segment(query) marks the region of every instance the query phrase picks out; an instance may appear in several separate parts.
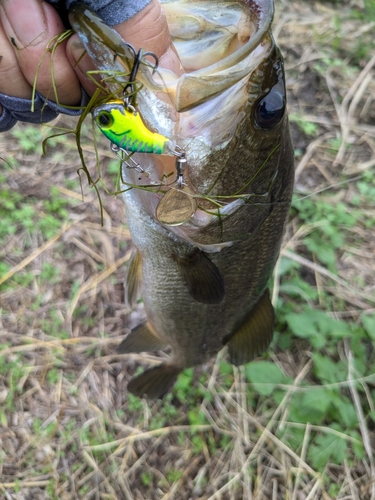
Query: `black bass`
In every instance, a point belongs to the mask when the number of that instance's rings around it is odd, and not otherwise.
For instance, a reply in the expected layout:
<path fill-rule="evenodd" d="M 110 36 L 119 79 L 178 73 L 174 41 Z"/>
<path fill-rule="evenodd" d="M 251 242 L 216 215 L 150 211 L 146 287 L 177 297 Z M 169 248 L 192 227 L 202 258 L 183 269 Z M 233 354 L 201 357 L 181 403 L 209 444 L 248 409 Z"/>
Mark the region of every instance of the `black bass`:
<path fill-rule="evenodd" d="M 116 146 L 116 150 L 139 151 L 124 162 L 123 175 L 127 219 L 136 251 L 129 266 L 127 278 L 127 295 L 130 303 L 142 296 L 147 320 L 132 330 L 119 347 L 119 353 L 151 351 L 171 346 L 172 354 L 169 360 L 131 380 L 128 386 L 129 391 L 139 396 L 161 398 L 174 383 L 179 373 L 187 367 L 205 363 L 227 345 L 231 362 L 236 365 L 246 364 L 268 348 L 273 334 L 274 314 L 268 291 L 268 282 L 279 254 L 293 188 L 293 152 L 287 116 L 283 60 L 271 34 L 273 4 L 271 0 L 162 0 L 172 38 L 186 73 L 179 77 L 162 68 L 152 71 L 151 64 L 140 64 L 136 79 L 142 84 L 133 107 L 121 98 L 133 65 L 134 51 L 84 5 L 77 5 L 72 10 L 71 23 L 97 68 L 101 70 L 111 91 L 119 99 L 100 104 L 93 112 L 95 122 Z M 127 131 L 126 112 L 142 116 L 142 124 L 161 145 L 156 147 L 152 139 L 131 139 Z M 115 78 L 107 79 L 111 71 Z"/>

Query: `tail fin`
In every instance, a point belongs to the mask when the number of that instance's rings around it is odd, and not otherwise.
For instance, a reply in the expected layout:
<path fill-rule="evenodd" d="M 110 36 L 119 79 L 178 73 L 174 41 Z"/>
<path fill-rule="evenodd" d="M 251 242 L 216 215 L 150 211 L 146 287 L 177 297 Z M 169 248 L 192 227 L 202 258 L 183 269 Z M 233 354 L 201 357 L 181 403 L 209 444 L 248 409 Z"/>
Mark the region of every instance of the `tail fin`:
<path fill-rule="evenodd" d="M 164 363 L 156 367 L 147 370 L 139 376 L 131 380 L 128 385 L 128 391 L 139 397 L 145 396 L 151 399 L 161 399 L 165 395 L 175 382 L 179 373 L 181 372 L 181 368 L 169 363 Z"/>

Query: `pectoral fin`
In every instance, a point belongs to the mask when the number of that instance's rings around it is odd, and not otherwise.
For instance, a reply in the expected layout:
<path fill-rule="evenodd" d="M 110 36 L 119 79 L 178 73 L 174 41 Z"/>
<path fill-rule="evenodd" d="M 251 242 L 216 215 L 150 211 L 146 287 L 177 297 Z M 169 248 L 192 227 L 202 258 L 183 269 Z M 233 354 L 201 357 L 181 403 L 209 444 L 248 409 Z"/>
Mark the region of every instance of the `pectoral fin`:
<path fill-rule="evenodd" d="M 173 257 L 176 261 L 182 277 L 186 283 L 190 294 L 197 302 L 208 304 L 218 304 L 224 299 L 225 291 L 224 281 L 218 268 L 208 257 L 205 253 L 197 248 L 193 253 L 188 256 L 183 258 L 173 255 Z"/>
<path fill-rule="evenodd" d="M 125 285 L 126 297 L 126 301 L 127 305 L 131 308 L 139 297 L 139 294 L 141 282 L 141 258 L 139 253 L 136 249 L 133 253 L 129 261 Z"/>
<path fill-rule="evenodd" d="M 252 310 L 244 322 L 229 340 L 228 344 L 229 350 L 230 362 L 235 365 L 241 365 L 249 362 L 267 349 L 272 339 L 274 323 L 274 311 L 270 299 L 268 289 Z"/>
<path fill-rule="evenodd" d="M 128 385 L 128 391 L 139 397 L 146 396 L 151 399 L 161 399 L 174 384 L 181 369 L 173 364 L 164 363 L 156 367 L 149 369 L 139 376 L 131 380 Z"/>
<path fill-rule="evenodd" d="M 136 353 L 148 351 L 154 351 L 165 348 L 169 345 L 160 339 L 152 330 L 149 324 L 145 322 L 132 329 L 130 333 L 121 344 L 117 347 L 117 352 L 122 354 L 125 353 Z"/>

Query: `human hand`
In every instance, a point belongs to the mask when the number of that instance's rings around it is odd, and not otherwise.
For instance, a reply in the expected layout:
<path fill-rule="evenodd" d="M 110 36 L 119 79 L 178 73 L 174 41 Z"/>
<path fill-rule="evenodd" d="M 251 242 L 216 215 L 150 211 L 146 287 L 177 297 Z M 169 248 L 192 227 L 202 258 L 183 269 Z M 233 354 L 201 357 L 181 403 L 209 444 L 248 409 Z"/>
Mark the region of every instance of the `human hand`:
<path fill-rule="evenodd" d="M 0 0 L 0 78 L 0 93 L 10 96 L 25 99 L 31 99 L 35 76 L 37 72 L 36 90 L 44 97 L 55 102 L 57 94 L 59 104 L 68 106 L 79 105 L 81 98 L 81 85 L 90 96 L 96 88 L 94 83 L 87 77 L 86 72 L 95 69 L 87 55 L 81 58 L 84 49 L 77 35 L 73 35 L 70 39 L 57 47 L 52 58 L 50 51 L 46 53 L 46 47 L 50 40 L 65 30 L 63 23 L 54 8 L 41 0 Z M 141 47 L 155 53 L 159 58 L 161 65 L 180 75 L 182 70 L 179 60 L 172 46 L 167 23 L 158 0 L 152 0 L 143 9 L 131 18 L 114 27 L 123 38 L 137 49 Z"/>
<path fill-rule="evenodd" d="M 66 50 L 66 42 L 57 47 L 52 60 L 53 68 L 53 78 L 51 71 L 51 53 L 45 53 L 48 42 L 65 30 L 63 23 L 54 8 L 47 3 L 40 0 L 1 0 L 0 7 L 0 45 L 1 49 L 0 74 L 0 92 L 9 96 L 27 99 L 31 98 L 35 75 L 38 71 L 37 88 L 39 93 L 50 100 L 57 101 L 53 91 L 52 80 L 54 79 L 59 101 L 67 106 L 80 103 L 81 94 L 79 81 L 73 68 L 69 61 Z"/>

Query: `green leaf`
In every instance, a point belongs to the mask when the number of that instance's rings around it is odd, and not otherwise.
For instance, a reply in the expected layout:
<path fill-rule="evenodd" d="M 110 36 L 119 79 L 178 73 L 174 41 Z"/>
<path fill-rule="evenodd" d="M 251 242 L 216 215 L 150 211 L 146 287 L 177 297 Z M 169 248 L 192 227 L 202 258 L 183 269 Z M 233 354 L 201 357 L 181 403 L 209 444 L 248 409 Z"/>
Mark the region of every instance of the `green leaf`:
<path fill-rule="evenodd" d="M 347 377 L 347 369 L 345 364 L 341 361 L 335 362 L 330 358 L 317 352 L 313 353 L 314 371 L 315 375 L 319 378 L 321 382 L 326 383 L 333 383 L 345 381 Z"/>
<path fill-rule="evenodd" d="M 179 390 L 185 391 L 189 390 L 193 382 L 193 370 L 190 368 L 185 370 L 179 375 L 174 387 L 176 391 Z"/>
<path fill-rule="evenodd" d="M 343 338 L 351 336 L 351 329 L 345 322 L 336 320 L 324 312 L 308 308 L 300 313 L 291 313 L 286 315 L 285 318 L 289 326 L 295 335 L 301 338 L 307 338 L 311 342 L 312 346 L 318 349 L 324 346 L 327 342 L 327 337 Z"/>
<path fill-rule="evenodd" d="M 349 429 L 348 434 L 349 435 L 357 440 L 358 441 L 352 441 L 351 446 L 355 455 L 358 460 L 363 460 L 363 459 L 365 455 L 365 451 L 362 437 L 358 431 L 354 430 L 350 430 Z"/>
<path fill-rule="evenodd" d="M 332 391 L 321 387 L 313 388 L 309 388 L 305 393 L 296 393 L 293 397 L 290 407 L 290 419 L 293 421 L 303 423 L 310 423 L 318 426 L 326 416 L 331 405 L 332 401 Z"/>
<path fill-rule="evenodd" d="M 286 315 L 285 319 L 289 327 L 296 336 L 301 338 L 305 338 L 309 340 L 314 347 L 319 348 L 323 347 L 325 344 L 325 340 L 317 328 L 316 324 L 312 320 L 312 315 L 310 311 L 299 313 L 291 313 Z"/>
<path fill-rule="evenodd" d="M 303 115 L 299 115 L 295 113 L 289 113 L 289 118 L 291 122 L 295 122 L 303 131 L 306 135 L 315 136 L 316 136 L 318 131 L 318 127 L 316 123 L 307 120 Z"/>
<path fill-rule="evenodd" d="M 205 415 L 201 410 L 200 412 L 200 408 L 198 408 L 188 411 L 188 416 L 189 424 L 192 425 L 203 425 L 208 423 L 208 422 Z"/>
<path fill-rule="evenodd" d="M 223 361 L 221 361 L 219 366 L 220 372 L 220 374 L 224 375 L 228 374 L 232 375 L 233 373 L 233 366 L 231 363 Z"/>
<path fill-rule="evenodd" d="M 278 384 L 285 384 L 289 382 L 289 379 L 285 376 L 277 365 L 268 361 L 257 361 L 249 364 L 245 366 L 245 375 L 248 381 L 252 383 L 254 388 L 258 393 L 266 396 L 270 395 Z"/>
<path fill-rule="evenodd" d="M 364 0 L 365 10 L 366 8 L 366 13 L 368 14 L 368 18 L 372 21 L 375 21 L 375 1 L 373 0 Z"/>
<path fill-rule="evenodd" d="M 371 339 L 375 341 L 375 316 L 373 315 L 368 315 L 362 314 L 361 317 L 361 321 L 364 328 L 368 334 Z"/>
<path fill-rule="evenodd" d="M 301 267 L 299 266 L 301 265 L 291 259 L 285 257 L 281 257 L 278 266 L 278 271 L 280 276 L 283 276 L 289 272 L 293 269 Z"/>
<path fill-rule="evenodd" d="M 354 408 L 352 403 L 349 398 L 339 393 L 335 393 L 337 394 L 332 395 L 332 405 L 335 410 L 335 414 L 332 415 L 331 420 L 335 420 L 339 423 L 341 427 L 346 428 L 345 432 L 347 432 L 347 429 L 353 429 L 358 427 L 358 419 L 357 414 Z"/>
<path fill-rule="evenodd" d="M 315 442 L 308 450 L 308 457 L 313 467 L 321 471 L 325 468 L 328 463 L 332 462 L 336 464 L 342 464 L 346 456 L 347 442 L 342 438 L 334 434 L 321 434 L 316 437 Z"/>

